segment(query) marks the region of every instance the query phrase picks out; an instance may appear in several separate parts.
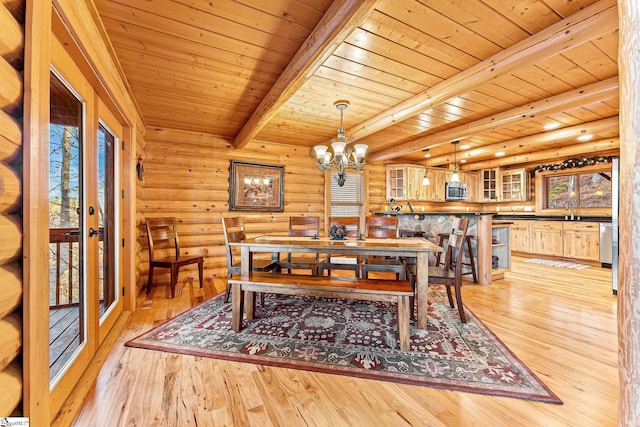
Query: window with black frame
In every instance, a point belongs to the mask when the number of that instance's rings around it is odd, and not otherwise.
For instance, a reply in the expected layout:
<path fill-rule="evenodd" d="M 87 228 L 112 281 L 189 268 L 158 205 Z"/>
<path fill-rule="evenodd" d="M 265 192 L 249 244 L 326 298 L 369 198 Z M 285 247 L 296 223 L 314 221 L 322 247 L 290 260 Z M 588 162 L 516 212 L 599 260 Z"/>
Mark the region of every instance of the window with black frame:
<path fill-rule="evenodd" d="M 611 172 L 609 171 L 597 172 L 579 173 L 556 175 L 546 177 L 547 204 L 546 208 L 602 208 L 611 207 L 612 199 Z"/>

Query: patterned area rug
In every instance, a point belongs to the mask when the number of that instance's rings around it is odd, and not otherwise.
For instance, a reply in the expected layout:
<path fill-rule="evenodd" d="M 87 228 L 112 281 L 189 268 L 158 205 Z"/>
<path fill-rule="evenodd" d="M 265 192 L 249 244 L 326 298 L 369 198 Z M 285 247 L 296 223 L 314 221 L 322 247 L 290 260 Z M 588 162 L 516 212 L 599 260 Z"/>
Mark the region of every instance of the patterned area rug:
<path fill-rule="evenodd" d="M 173 319 L 126 343 L 127 346 L 236 361 L 352 376 L 469 392 L 526 399 L 558 404 L 563 404 L 500 340 L 467 309 L 468 324 L 461 324 L 456 309 L 450 309 L 444 290 L 430 289 L 429 302 L 429 322 L 427 332 L 411 327 L 411 348 L 409 352 L 400 351 L 397 337 L 395 306 L 354 300 L 331 299 L 267 294 L 264 307 L 257 303 L 255 320 L 244 322 L 242 332 L 234 333 L 231 329 L 231 304 L 223 304 L 221 295 L 206 301 Z"/>
<path fill-rule="evenodd" d="M 573 262 L 558 261 L 534 258 L 529 259 L 523 260 L 523 262 L 555 267 L 566 268 L 578 270 L 584 269 L 590 266 Z"/>

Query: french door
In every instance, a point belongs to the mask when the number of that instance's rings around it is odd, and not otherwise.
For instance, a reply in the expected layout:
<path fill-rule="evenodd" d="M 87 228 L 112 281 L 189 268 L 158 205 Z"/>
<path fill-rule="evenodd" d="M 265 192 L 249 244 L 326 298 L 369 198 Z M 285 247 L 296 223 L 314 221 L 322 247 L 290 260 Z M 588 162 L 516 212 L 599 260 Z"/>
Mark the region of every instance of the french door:
<path fill-rule="evenodd" d="M 86 368 L 122 310 L 122 299 L 119 295 L 118 260 L 119 209 L 118 202 L 118 145 L 123 128 L 100 100 L 94 90 L 58 42 L 54 44 L 50 85 L 49 173 L 49 312 L 50 404 L 52 415 L 57 412 Z"/>

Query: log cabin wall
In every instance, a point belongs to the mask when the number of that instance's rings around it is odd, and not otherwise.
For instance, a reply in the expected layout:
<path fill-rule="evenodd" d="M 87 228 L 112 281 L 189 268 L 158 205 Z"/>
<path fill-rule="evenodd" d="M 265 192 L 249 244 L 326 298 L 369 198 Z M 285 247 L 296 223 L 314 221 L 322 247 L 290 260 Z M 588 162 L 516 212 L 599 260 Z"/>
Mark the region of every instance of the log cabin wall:
<path fill-rule="evenodd" d="M 22 314 L 21 305 L 23 292 L 21 258 L 22 250 L 22 171 L 20 162 L 22 143 L 22 64 L 24 48 L 24 1 L 0 2 L 0 209 L 0 235 L 3 241 L 0 251 L 0 415 L 21 415 L 22 386 L 23 380 L 22 374 L 21 353 L 23 344 L 22 333 Z"/>
<path fill-rule="evenodd" d="M 148 247 L 144 223 L 145 217 L 173 216 L 177 219 L 182 253 L 205 256 L 205 279 L 210 280 L 214 275 L 223 277 L 227 274 L 225 248 L 221 224 L 222 217 L 239 216 L 245 218 L 245 226 L 249 237 L 265 233 L 275 233 L 288 234 L 288 216 L 320 216 L 323 229 L 324 205 L 324 175 L 315 168 L 315 160 L 306 148 L 261 142 L 252 142 L 242 149 L 233 149 L 229 141 L 209 135 L 161 129 L 147 129 L 144 136 L 144 181 L 140 193 L 137 219 L 138 227 L 138 270 L 136 275 L 138 289 L 145 285 L 148 275 Z M 247 212 L 229 211 L 229 172 L 230 160 L 234 160 L 284 166 L 284 212 Z M 197 280 L 197 270 L 188 267 L 180 270 L 179 284 L 189 276 Z M 154 276 L 154 283 L 169 282 L 169 274 L 161 269 Z"/>

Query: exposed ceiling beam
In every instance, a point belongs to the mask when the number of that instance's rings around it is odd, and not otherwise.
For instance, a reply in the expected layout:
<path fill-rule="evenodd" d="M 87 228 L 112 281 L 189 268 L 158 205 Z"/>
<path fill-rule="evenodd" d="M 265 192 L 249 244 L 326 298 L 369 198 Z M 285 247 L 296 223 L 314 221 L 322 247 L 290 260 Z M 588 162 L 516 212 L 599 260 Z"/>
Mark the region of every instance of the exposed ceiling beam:
<path fill-rule="evenodd" d="M 493 130 L 520 121 L 525 117 L 531 117 L 554 114 L 597 102 L 603 100 L 618 97 L 618 76 L 580 88 L 568 91 L 558 95 L 491 116 L 441 132 L 423 137 L 380 151 L 369 157 L 368 161 L 376 161 L 372 157 L 379 156 L 385 158 L 390 155 L 397 156 L 398 150 L 410 150 L 403 153 L 413 152 L 449 143 L 454 140 L 458 140 L 473 136 L 479 133 Z"/>
<path fill-rule="evenodd" d="M 536 162 L 557 162 L 561 159 L 565 159 L 577 156 L 584 157 L 586 152 L 589 155 L 599 155 L 602 153 L 607 153 L 614 152 L 619 149 L 619 138 L 614 138 L 592 141 L 560 147 L 532 152 L 496 159 L 478 162 L 460 167 L 462 171 L 470 171 L 507 166 L 519 165 Z"/>
<path fill-rule="evenodd" d="M 278 110 L 315 72 L 333 53 L 344 41 L 352 31 L 356 29 L 373 10 L 379 0 L 334 0 L 328 10 L 309 36 L 305 41 L 235 138 L 233 145 L 237 148 L 242 148 L 268 123 Z"/>
<path fill-rule="evenodd" d="M 617 5 L 615 0 L 602 0 L 503 50 L 473 66 L 394 106 L 349 129 L 347 133 L 352 141 L 358 140 L 402 121 L 419 113 L 470 91 L 478 86 L 518 68 L 533 64 L 558 55 L 581 44 L 616 30 L 618 26 Z M 415 151 L 411 146 L 398 145 L 393 148 L 393 156 L 389 150 L 375 151 L 368 156 L 368 160 L 373 162 L 385 160 Z"/>
<path fill-rule="evenodd" d="M 482 150 L 486 152 L 494 152 L 512 147 L 519 147 L 519 150 L 536 151 L 536 145 L 559 144 L 566 143 L 566 145 L 573 144 L 573 141 L 567 141 L 582 134 L 589 133 L 616 132 L 619 125 L 619 120 L 618 116 L 608 118 L 555 130 L 511 140 L 483 146 L 476 150 Z M 454 160 L 453 155 L 437 156 L 427 162 L 429 166 L 434 166 L 453 163 Z M 476 170 L 485 168 L 484 164 L 491 160 L 469 163 L 460 168 L 464 170 Z M 464 152 L 458 152 L 457 157 L 458 160 L 465 159 L 469 162 L 473 160 L 471 156 L 466 157 Z M 474 150 L 469 150 L 470 155 Z"/>

